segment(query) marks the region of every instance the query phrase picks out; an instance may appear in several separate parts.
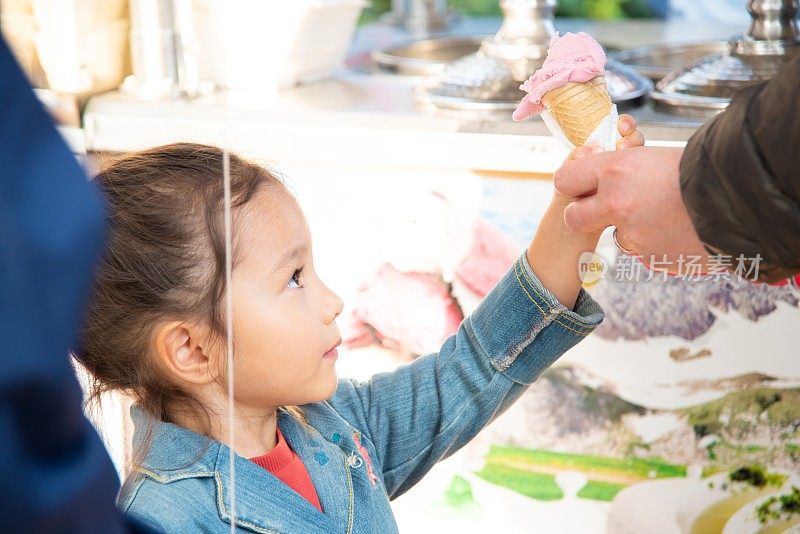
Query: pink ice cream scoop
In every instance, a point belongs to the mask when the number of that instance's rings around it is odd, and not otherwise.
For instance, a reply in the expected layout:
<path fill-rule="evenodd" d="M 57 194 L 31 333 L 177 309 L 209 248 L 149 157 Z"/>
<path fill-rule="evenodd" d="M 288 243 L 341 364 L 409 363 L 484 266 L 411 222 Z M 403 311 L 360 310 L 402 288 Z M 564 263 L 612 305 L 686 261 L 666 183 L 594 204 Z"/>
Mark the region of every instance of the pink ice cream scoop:
<path fill-rule="evenodd" d="M 519 121 L 540 113 L 544 108 L 541 98 L 549 91 L 562 87 L 570 82 L 586 82 L 604 73 L 607 59 L 602 47 L 591 36 L 584 32 L 568 33 L 562 36 L 556 35 L 552 37 L 544 64 L 519 88 L 528 93 L 524 96 L 512 116 L 513 120 Z"/>

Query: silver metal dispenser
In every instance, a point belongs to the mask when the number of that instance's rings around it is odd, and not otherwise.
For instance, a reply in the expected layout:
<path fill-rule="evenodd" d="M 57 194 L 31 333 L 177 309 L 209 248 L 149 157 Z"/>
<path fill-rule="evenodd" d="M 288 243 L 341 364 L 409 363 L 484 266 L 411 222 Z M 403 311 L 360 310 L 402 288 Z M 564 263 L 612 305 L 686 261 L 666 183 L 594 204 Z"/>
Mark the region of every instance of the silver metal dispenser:
<path fill-rule="evenodd" d="M 382 21 L 391 24 L 404 27 L 410 34 L 420 36 L 430 35 L 444 30 L 457 20 L 458 16 L 456 12 L 447 8 L 447 0 L 392 0 L 392 10 L 382 17 Z"/>
<path fill-rule="evenodd" d="M 428 77 L 417 90 L 418 99 L 424 103 L 444 108 L 471 110 L 503 110 L 512 109 L 517 105 L 524 94 L 518 87 L 544 62 L 551 37 L 555 34 L 553 19 L 558 0 L 500 0 L 500 6 L 504 14 L 503 23 L 498 33 L 484 40 L 477 52 L 451 63 L 441 72 Z M 618 102 L 644 97 L 652 88 L 652 82 L 628 68 L 610 62 L 605 73 L 611 99 Z"/>
<path fill-rule="evenodd" d="M 131 54 L 133 75 L 125 81 L 123 88 L 143 99 L 150 99 L 163 97 L 194 96 L 201 92 L 202 85 L 198 72 L 198 62 L 192 17 L 192 0 L 131 0 L 129 5 L 131 20 Z"/>
<path fill-rule="evenodd" d="M 790 60 L 800 54 L 800 0 L 749 0 L 747 9 L 753 20 L 745 35 L 731 41 L 726 51 L 707 56 L 687 68 L 673 72 L 658 83 L 652 97 L 658 108 L 680 115 L 704 118 L 711 116 L 725 109 L 734 93 L 741 88 L 753 83 L 770 79 Z"/>

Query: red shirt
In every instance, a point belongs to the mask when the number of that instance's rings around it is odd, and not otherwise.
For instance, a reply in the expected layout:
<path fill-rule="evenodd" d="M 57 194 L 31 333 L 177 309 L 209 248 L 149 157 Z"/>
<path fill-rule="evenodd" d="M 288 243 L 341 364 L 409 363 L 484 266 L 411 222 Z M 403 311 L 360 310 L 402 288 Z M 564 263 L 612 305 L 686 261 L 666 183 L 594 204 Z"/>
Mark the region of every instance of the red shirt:
<path fill-rule="evenodd" d="M 795 288 L 800 289 L 800 274 L 799 274 L 791 278 L 770 285 L 778 286 L 793 285 Z"/>
<path fill-rule="evenodd" d="M 267 470 L 279 479 L 321 511 L 323 511 L 316 492 L 307 470 L 299 456 L 290 448 L 280 430 L 276 429 L 278 442 L 275 448 L 263 455 L 250 459 L 255 463 Z"/>

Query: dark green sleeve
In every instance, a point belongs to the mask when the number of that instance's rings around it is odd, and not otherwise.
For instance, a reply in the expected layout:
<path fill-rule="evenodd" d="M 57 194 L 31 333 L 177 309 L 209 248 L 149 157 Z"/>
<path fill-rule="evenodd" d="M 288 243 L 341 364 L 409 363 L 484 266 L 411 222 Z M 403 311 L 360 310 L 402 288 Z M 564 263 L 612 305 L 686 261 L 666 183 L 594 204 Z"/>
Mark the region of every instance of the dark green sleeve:
<path fill-rule="evenodd" d="M 689 140 L 680 165 L 680 181 L 683 198 L 698 234 L 710 252 L 751 258 L 760 253 L 759 281 L 774 282 L 800 273 L 800 56 L 788 63 L 772 81 L 747 87 L 736 95 L 727 110 L 705 124 Z"/>

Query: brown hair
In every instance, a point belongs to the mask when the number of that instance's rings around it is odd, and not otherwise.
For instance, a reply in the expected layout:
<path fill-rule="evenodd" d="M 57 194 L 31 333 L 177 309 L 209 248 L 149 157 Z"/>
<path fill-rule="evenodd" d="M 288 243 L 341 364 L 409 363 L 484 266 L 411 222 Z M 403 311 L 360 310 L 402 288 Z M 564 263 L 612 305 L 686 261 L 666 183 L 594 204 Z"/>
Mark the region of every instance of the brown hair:
<path fill-rule="evenodd" d="M 217 147 L 180 142 L 118 157 L 103 164 L 94 179 L 105 197 L 108 222 L 106 248 L 97 269 L 82 329 L 80 346 L 72 354 L 92 374 L 88 402 L 98 406 L 101 394 L 117 389 L 130 395 L 151 418 L 174 423 L 178 413 L 204 414 L 210 432 L 210 413 L 189 393 L 159 373 L 152 356 L 153 328 L 162 320 L 179 320 L 207 324 L 216 340 L 226 338 L 221 302 L 225 292 L 225 267 L 223 151 Z M 229 166 L 233 227 L 233 266 L 239 261 L 241 244 L 236 240 L 237 212 L 260 191 L 288 191 L 280 179 L 266 169 L 230 153 Z M 132 468 L 138 467 L 146 454 L 152 431 L 152 419 L 144 443 L 135 454 Z"/>

